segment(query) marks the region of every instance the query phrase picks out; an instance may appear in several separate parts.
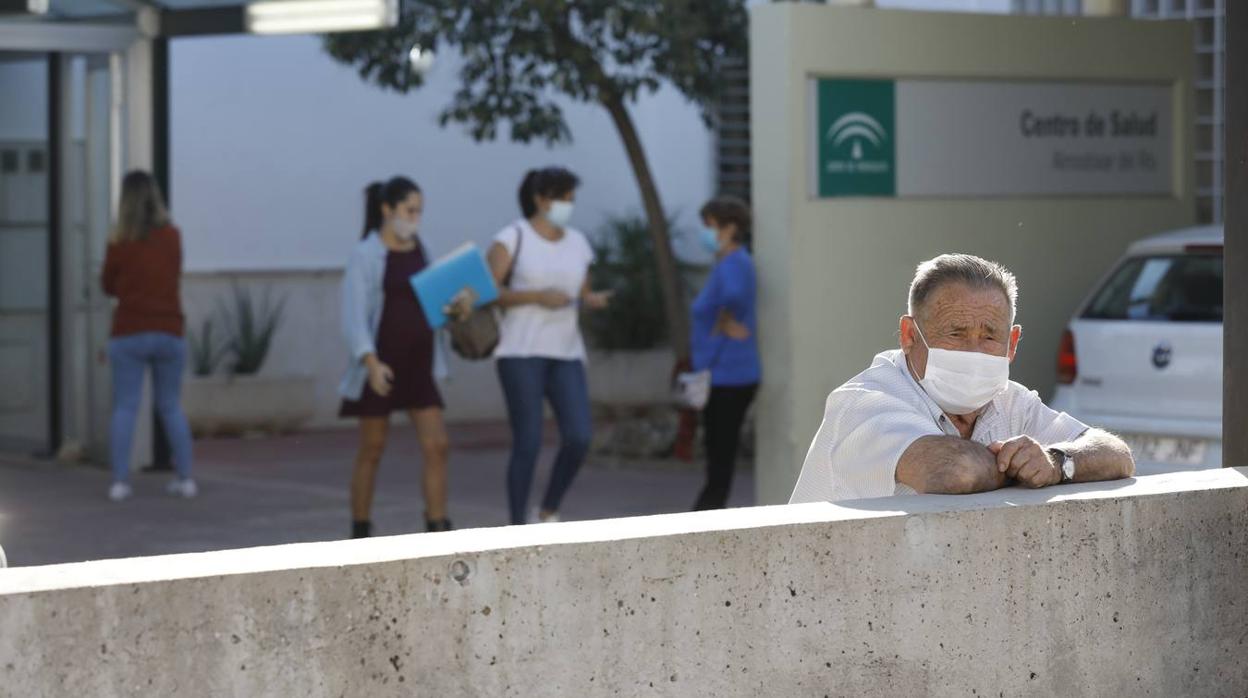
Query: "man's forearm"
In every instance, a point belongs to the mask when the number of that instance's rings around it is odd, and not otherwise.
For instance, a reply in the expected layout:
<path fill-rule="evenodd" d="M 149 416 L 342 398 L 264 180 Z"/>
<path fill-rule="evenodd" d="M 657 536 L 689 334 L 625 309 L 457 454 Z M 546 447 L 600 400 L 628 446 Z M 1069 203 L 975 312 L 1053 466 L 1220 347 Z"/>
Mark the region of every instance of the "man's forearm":
<path fill-rule="evenodd" d="M 917 440 L 908 448 L 899 460 L 896 472 L 896 480 L 922 493 L 951 494 L 964 494 L 994 490 L 1007 484 L 1007 477 L 998 470 L 996 458 L 985 446 L 966 439 L 949 436 L 928 436 Z"/>
<path fill-rule="evenodd" d="M 1079 482 L 1106 481 L 1134 476 L 1134 460 L 1129 448 L 1120 438 L 1098 429 L 1090 429 L 1073 442 L 1053 444 L 1049 447 L 1062 450 L 1074 459 L 1076 467 L 1074 481 Z"/>

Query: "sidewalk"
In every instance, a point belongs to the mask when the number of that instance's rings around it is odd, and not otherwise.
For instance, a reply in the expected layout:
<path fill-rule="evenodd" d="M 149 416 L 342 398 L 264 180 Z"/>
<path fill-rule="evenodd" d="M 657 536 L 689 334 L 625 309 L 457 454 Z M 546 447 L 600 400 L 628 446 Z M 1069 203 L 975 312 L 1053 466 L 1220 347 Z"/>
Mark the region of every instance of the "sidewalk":
<path fill-rule="evenodd" d="M 348 486 L 355 446 L 355 432 L 348 430 L 307 433 L 277 438 L 204 440 L 196 443 L 196 475 L 201 495 L 195 500 L 176 500 L 164 494 L 166 474 L 134 474 L 135 497 L 117 505 L 106 498 L 110 477 L 103 468 L 37 462 L 0 455 L 0 540 L 11 566 L 41 565 L 97 559 L 177 553 L 347 538 L 349 533 Z M 564 521 L 687 511 L 702 483 L 701 467 L 675 468 L 646 463 L 611 464 L 593 455 L 566 497 L 562 513 Z M 507 432 L 501 425 L 474 425 L 452 428 L 450 514 L 457 528 L 501 526 L 508 522 L 504 478 L 507 458 Z M 378 478 L 373 518 L 377 536 L 423 532 L 423 506 L 420 493 L 418 444 L 410 427 L 394 427 Z M 748 506 L 754 502 L 753 474 L 739 469 L 730 506 Z M 549 443 L 544 450 L 531 499 L 536 504 L 545 485 L 554 445 Z"/>

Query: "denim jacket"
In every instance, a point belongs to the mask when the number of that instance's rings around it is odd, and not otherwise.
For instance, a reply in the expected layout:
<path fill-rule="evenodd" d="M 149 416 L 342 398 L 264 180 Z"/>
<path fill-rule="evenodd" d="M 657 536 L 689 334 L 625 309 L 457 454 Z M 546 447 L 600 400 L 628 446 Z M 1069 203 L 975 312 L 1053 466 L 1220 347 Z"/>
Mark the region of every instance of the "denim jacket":
<path fill-rule="evenodd" d="M 350 360 L 339 386 L 339 395 L 350 400 L 358 400 L 362 395 L 369 374 L 363 360 L 364 355 L 376 352 L 375 342 L 381 319 L 384 296 L 383 281 L 387 253 L 387 249 L 376 232 L 372 232 L 358 243 L 350 256 L 343 279 L 341 301 L 343 334 L 347 344 Z M 440 380 L 449 376 L 441 332 L 437 332 L 434 343 L 434 377 Z"/>

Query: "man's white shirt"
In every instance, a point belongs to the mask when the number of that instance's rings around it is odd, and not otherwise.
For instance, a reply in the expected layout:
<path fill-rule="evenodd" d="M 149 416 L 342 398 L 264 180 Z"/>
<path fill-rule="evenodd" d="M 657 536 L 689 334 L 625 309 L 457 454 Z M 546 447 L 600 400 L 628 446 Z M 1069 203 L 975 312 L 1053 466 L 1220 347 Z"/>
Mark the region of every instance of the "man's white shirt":
<path fill-rule="evenodd" d="M 902 454 L 915 440 L 927 436 L 961 436 L 955 426 L 908 371 L 904 353 L 898 349 L 878 354 L 869 368 L 832 392 L 826 400 L 824 419 L 811 445 L 789 503 L 844 500 L 916 493 L 895 480 L 896 465 Z M 1054 411 L 1044 404 L 1038 394 L 1011 380 L 1006 390 L 988 405 L 978 419 L 970 440 L 983 445 L 1025 435 L 1044 445 L 1072 441 L 1089 428 L 1066 413 Z"/>

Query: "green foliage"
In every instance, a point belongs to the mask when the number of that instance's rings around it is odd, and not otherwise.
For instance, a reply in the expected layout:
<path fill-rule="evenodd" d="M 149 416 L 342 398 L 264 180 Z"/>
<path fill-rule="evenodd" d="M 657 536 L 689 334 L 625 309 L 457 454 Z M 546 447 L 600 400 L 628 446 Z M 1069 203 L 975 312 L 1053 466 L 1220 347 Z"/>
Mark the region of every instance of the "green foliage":
<path fill-rule="evenodd" d="M 592 289 L 614 291 L 609 307 L 605 310 L 590 312 L 583 316 L 583 327 L 592 346 L 605 350 L 643 350 L 661 346 L 668 341 L 668 326 L 665 322 L 662 293 L 654 261 L 654 242 L 644 215 L 611 216 L 591 242 L 596 256 L 589 271 Z M 682 280 L 687 289 L 702 269 L 695 265 L 681 264 Z M 680 238 L 679 232 L 672 228 L 674 237 Z"/>
<path fill-rule="evenodd" d="M 269 290 L 265 291 L 258 303 L 249 292 L 234 284 L 232 288 L 232 307 L 221 303 L 218 308 L 228 335 L 226 346 L 234 358 L 229 371 L 234 375 L 252 375 L 258 373 L 268 354 L 274 334 L 279 325 L 285 302 L 284 297 L 275 304 L 271 302 Z"/>
<path fill-rule="evenodd" d="M 577 101 L 624 104 L 669 82 L 700 107 L 709 125 L 714 107 L 726 85 L 719 68 L 724 60 L 745 57 L 748 19 L 744 0 L 405 0 L 398 27 L 378 32 L 333 34 L 324 38 L 324 47 L 333 58 L 355 67 L 363 79 L 403 93 L 422 86 L 423 76 L 409 68 L 408 51 L 415 45 L 448 55 L 453 48 L 463 59 L 458 90 L 440 116 L 440 124 L 461 123 L 476 140 L 495 140 L 502 124 L 509 124 L 510 140 L 526 143 L 537 139 L 551 145 L 572 140 L 564 116 L 554 98 L 557 94 Z"/>
<path fill-rule="evenodd" d="M 207 318 L 203 321 L 201 330 L 198 334 L 193 330 L 188 330 L 188 343 L 190 347 L 192 363 L 192 371 L 195 376 L 208 376 L 214 373 L 224 356 L 226 349 L 222 342 L 214 339 L 214 327 L 212 318 Z"/>

